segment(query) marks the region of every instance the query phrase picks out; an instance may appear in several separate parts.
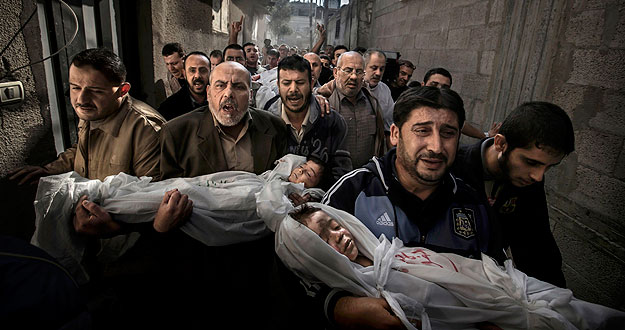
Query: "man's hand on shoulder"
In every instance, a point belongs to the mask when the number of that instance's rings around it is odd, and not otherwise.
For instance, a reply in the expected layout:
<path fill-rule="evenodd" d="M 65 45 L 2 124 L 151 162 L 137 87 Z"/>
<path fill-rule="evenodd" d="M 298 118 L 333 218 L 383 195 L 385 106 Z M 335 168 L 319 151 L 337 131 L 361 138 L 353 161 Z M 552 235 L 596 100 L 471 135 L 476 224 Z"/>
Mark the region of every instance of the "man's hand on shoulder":
<path fill-rule="evenodd" d="M 51 174 L 48 170 L 43 167 L 39 166 L 31 166 L 27 165 L 13 170 L 8 174 L 10 175 L 9 180 L 16 180 L 20 179 L 18 185 L 28 184 L 32 185 L 37 184 L 40 177 L 49 175 Z"/>
<path fill-rule="evenodd" d="M 317 101 L 320 106 L 321 110 L 320 112 L 320 116 L 323 117 L 327 114 L 330 114 L 331 112 L 331 108 L 328 101 L 326 97 L 316 94 L 318 95 L 314 95 Z"/>
<path fill-rule="evenodd" d="M 334 310 L 334 320 L 340 329 L 405 329 L 399 318 L 393 315 L 391 309 L 386 300 L 382 298 L 362 297 L 355 297 L 347 296 L 339 299 L 336 304 Z"/>
<path fill-rule="evenodd" d="M 121 225 L 113 220 L 106 210 L 97 204 L 87 200 L 87 196 L 83 195 L 79 200 L 76 207 L 73 223 L 77 233 L 104 238 L 114 236 L 121 232 Z"/>

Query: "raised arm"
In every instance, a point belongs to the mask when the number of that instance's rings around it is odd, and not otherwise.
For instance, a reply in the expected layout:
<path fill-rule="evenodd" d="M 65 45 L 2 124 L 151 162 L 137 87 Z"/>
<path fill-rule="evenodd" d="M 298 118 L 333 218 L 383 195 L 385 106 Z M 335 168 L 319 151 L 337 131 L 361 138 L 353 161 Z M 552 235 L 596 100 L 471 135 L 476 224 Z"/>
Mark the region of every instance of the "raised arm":
<path fill-rule="evenodd" d="M 327 38 L 327 33 L 325 28 L 323 24 L 318 24 L 317 22 L 316 26 L 319 36 L 317 41 L 311 50 L 311 52 L 318 54 L 319 54 L 320 51 Z"/>

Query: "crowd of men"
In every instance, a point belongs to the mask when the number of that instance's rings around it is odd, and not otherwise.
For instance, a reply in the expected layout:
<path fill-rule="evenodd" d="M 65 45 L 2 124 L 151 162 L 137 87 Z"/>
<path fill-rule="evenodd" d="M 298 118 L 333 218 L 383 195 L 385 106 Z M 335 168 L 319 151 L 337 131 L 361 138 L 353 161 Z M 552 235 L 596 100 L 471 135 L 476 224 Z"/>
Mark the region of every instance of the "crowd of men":
<path fill-rule="evenodd" d="M 383 79 L 389 61 L 384 50 L 326 46 L 323 25 L 318 42 L 309 52 L 265 41 L 261 50 L 254 42 L 235 43 L 242 22 L 232 23 L 230 43 L 222 50 L 186 52 L 178 42 L 165 45 L 161 51 L 167 70 L 167 99 L 155 109 L 131 96 L 124 65 L 116 54 L 104 49 L 87 49 L 74 57 L 69 68 L 70 101 L 80 121 L 78 143 L 46 166 L 27 166 L 15 171 L 11 179 L 33 183 L 40 177 L 74 170 L 88 179 L 100 179 L 123 172 L 158 180 L 235 170 L 260 173 L 273 167 L 274 162 L 288 152 L 319 160 L 325 168 L 320 187 L 327 191 L 321 202 L 355 215 L 377 236 L 398 237 L 406 244 L 477 258 L 484 252 L 501 262 L 511 257 L 518 268 L 529 275 L 565 288 L 561 256 L 550 229 L 543 181 L 545 173 L 575 149 L 572 121 L 559 106 L 544 102 L 521 103 L 501 124 L 494 123 L 487 131 L 468 125 L 462 97 L 452 89 L 452 75 L 444 68 L 431 68 L 420 83 L 409 83 L 416 67 L 408 60 L 397 61 L 398 73 L 388 81 Z M 206 246 L 176 230 L 192 212 L 193 201 L 176 190 L 165 192 L 154 222 L 147 227 L 118 223 L 104 208 L 82 196 L 75 210 L 74 229 L 94 243 L 89 253 L 96 255 L 99 242 L 124 233 L 141 232 L 141 239 L 125 257 L 111 265 L 99 265 L 90 254 L 94 283 L 86 291 L 95 328 L 110 326 L 197 328 L 214 327 L 243 328 L 403 328 L 384 299 L 360 297 L 300 280 L 286 268 L 273 253 L 274 239 L 272 235 L 256 241 L 224 246 Z M 481 139 L 475 145 L 459 145 L 461 133 Z M 297 205 L 309 201 L 311 196 L 292 196 Z"/>

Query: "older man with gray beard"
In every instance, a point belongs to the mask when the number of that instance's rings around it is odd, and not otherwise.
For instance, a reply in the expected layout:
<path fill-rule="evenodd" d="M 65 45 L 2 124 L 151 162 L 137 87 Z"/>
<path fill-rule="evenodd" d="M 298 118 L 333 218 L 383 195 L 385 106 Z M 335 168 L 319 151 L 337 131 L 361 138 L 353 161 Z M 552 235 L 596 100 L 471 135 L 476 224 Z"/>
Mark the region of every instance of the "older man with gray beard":
<path fill-rule="evenodd" d="M 164 125 L 161 136 L 161 171 L 163 178 L 182 177 L 191 177 L 223 171 L 241 170 L 259 174 L 273 167 L 274 162 L 286 152 L 287 130 L 283 120 L 267 112 L 248 109 L 251 93 L 249 72 L 242 64 L 231 61 L 219 64 L 211 74 L 207 91 L 208 105 L 176 118 Z M 176 327 L 192 329 L 194 325 L 207 324 L 217 328 L 270 328 L 268 315 L 271 315 L 271 305 L 266 298 L 271 296 L 271 271 L 273 263 L 273 235 L 268 231 L 265 237 L 255 241 L 219 247 L 205 245 L 176 231 L 167 238 L 171 251 L 163 263 L 164 272 L 171 273 L 171 281 L 162 284 L 168 300 L 175 301 L 171 315 L 188 315 L 189 318 L 179 318 Z M 241 297 L 254 308 L 247 310 L 245 319 L 240 317 L 240 310 L 232 307 L 239 305 Z"/>

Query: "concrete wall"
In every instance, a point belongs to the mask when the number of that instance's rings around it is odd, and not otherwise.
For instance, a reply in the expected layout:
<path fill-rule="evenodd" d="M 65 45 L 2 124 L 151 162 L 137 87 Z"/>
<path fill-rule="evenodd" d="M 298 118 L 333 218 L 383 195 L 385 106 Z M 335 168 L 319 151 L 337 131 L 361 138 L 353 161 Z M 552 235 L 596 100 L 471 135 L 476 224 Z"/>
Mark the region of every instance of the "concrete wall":
<path fill-rule="evenodd" d="M 54 142 L 51 132 L 51 124 L 48 103 L 45 77 L 42 63 L 16 71 L 5 78 L 1 82 L 19 80 L 24 85 L 25 93 L 25 99 L 23 103 L 12 107 L 0 107 L 0 163 L 0 177 L 4 177 L 10 170 L 27 162 L 34 164 L 45 162 L 49 158 L 55 156 Z M 9 48 L 2 54 L 0 68 L 0 77 L 4 76 L 7 72 L 42 58 L 39 24 L 36 13 L 24 30 L 19 33 Z M 35 8 L 33 1 L 25 0 L 10 0 L 0 2 L 0 32 L 0 45 L 4 46 L 8 44 L 13 35 L 28 18 Z"/>
<path fill-rule="evenodd" d="M 184 6 L 182 1 L 151 0 L 153 45 L 152 45 L 154 80 L 160 90 L 160 80 L 166 80 L 167 71 L 161 53 L 162 47 L 166 44 L 172 42 L 179 42 L 187 52 L 194 51 L 202 51 L 208 54 L 215 49 L 223 50 L 227 46 L 228 38 L 227 29 L 216 30 L 213 26 L 213 6 L 205 1 L 198 0 L 184 1 Z M 159 105 L 164 99 L 164 92 L 158 92 L 154 104 Z M 228 17 L 239 19 L 241 11 L 232 11 Z M 215 8 L 227 11 L 229 1 L 225 1 L 224 8 Z M 226 22 L 232 22 L 231 18 Z"/>
<path fill-rule="evenodd" d="M 412 79 L 421 81 L 428 68 L 439 66 L 447 68 L 453 75 L 453 88 L 460 93 L 465 102 L 468 120 L 485 131 L 493 121 L 502 121 L 516 105 L 528 100 L 546 100 L 561 105 L 573 119 L 576 137 L 576 151 L 548 173 L 546 182 L 553 231 L 563 254 L 565 275 L 569 286 L 577 297 L 617 308 L 625 309 L 625 249 L 625 116 L 623 87 L 625 83 L 625 5 L 622 1 L 546 0 L 528 1 L 476 0 L 451 1 L 417 0 L 407 1 L 375 0 L 370 46 L 397 51 L 417 65 Z M 463 138 L 462 143 L 470 143 L 475 140 Z"/>

